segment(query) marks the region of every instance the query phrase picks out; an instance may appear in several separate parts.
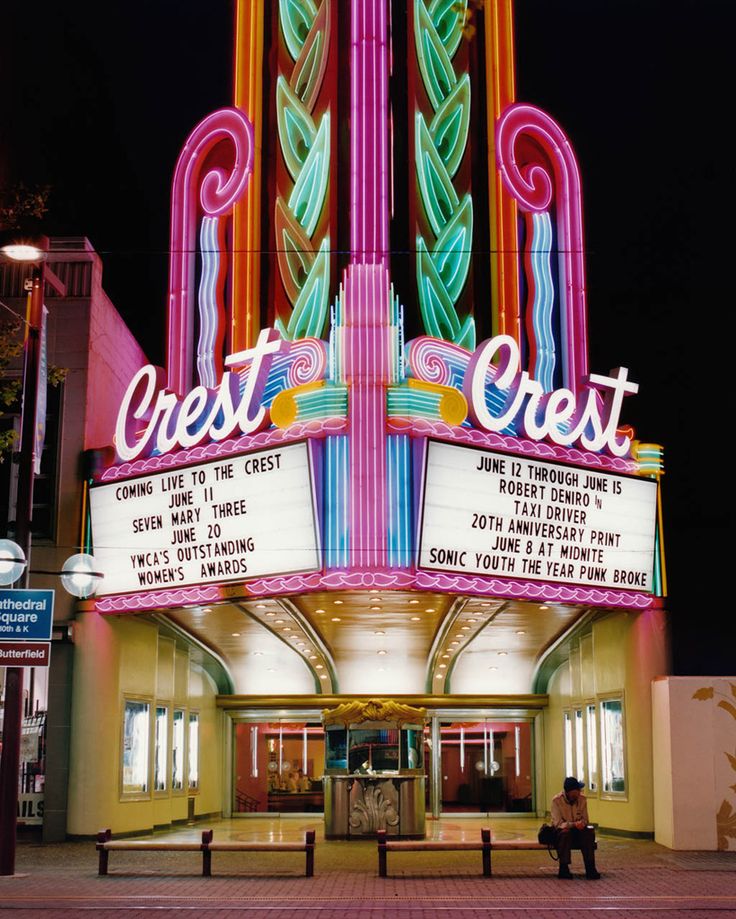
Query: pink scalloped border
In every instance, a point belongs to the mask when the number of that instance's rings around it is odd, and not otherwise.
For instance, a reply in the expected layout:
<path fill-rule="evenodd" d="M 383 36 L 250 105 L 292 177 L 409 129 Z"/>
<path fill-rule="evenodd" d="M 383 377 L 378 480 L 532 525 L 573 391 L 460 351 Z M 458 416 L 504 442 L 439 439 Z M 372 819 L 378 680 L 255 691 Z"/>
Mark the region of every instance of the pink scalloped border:
<path fill-rule="evenodd" d="M 239 454 L 259 448 L 279 445 L 306 438 L 320 438 L 344 432 L 347 428 L 347 419 L 338 417 L 293 424 L 287 429 L 272 428 L 254 435 L 245 435 L 239 438 L 226 440 L 218 443 L 214 442 L 187 450 L 142 459 L 109 467 L 99 476 L 99 481 L 106 482 L 126 478 L 143 473 L 156 472 L 194 463 Z"/>
<path fill-rule="evenodd" d="M 638 474 L 638 464 L 634 461 L 580 450 L 576 448 L 568 448 L 543 442 L 538 442 L 470 428 L 451 426 L 444 422 L 420 418 L 405 419 L 389 418 L 388 426 L 391 431 L 418 437 L 436 437 L 448 441 L 484 447 L 546 460 L 559 460 L 564 462 L 628 474 Z"/>
<path fill-rule="evenodd" d="M 658 599 L 651 594 L 609 590 L 595 587 L 578 587 L 546 582 L 515 580 L 411 570 L 378 569 L 374 570 L 332 571 L 257 579 L 242 585 L 242 597 L 266 597 L 329 590 L 362 589 L 367 588 L 433 590 L 441 592 L 571 604 L 645 610 L 658 604 Z M 182 588 L 100 598 L 94 604 L 99 613 L 111 614 L 223 601 L 231 597 L 232 585 Z"/>

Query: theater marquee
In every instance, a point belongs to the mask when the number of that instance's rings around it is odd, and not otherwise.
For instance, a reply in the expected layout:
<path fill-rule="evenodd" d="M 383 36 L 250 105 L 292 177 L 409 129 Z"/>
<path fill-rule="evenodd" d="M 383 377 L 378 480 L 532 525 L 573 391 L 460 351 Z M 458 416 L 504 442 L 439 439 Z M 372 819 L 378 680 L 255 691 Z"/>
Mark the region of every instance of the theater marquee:
<path fill-rule="evenodd" d="M 427 451 L 418 567 L 440 571 L 455 571 L 644 591 L 652 590 L 658 485 L 652 480 L 533 460 L 511 455 L 430 441 Z"/>
<path fill-rule="evenodd" d="M 106 575 L 100 592 L 107 594 L 237 580 L 259 576 L 316 570 L 321 566 L 320 551 L 314 506 L 311 463 L 307 443 L 297 443 L 267 450 L 93 487 L 90 499 L 95 555 Z"/>

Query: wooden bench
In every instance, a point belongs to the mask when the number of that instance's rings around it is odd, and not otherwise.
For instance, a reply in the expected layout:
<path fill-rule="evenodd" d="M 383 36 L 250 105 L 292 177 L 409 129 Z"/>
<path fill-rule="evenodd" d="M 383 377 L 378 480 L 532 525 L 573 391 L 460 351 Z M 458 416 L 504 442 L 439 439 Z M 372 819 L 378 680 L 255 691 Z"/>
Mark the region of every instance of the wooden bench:
<path fill-rule="evenodd" d="M 385 830 L 377 831 L 379 877 L 387 877 L 387 851 L 480 851 L 482 855 L 482 869 L 484 877 L 492 877 L 491 851 L 495 850 L 500 851 L 513 851 L 548 850 L 548 846 L 533 840 L 500 840 L 492 841 L 490 828 L 483 828 L 480 842 L 440 840 L 389 840 Z"/>
<path fill-rule="evenodd" d="M 304 842 L 247 842 L 235 841 L 213 842 L 213 830 L 203 830 L 200 842 L 182 842 L 158 840 L 112 840 L 110 828 L 98 833 L 96 846 L 99 856 L 98 875 L 108 875 L 109 853 L 113 851 L 135 852 L 140 851 L 176 852 L 202 852 L 202 876 L 211 876 L 212 852 L 217 851 L 252 852 L 286 852 L 293 851 L 306 853 L 306 877 L 313 877 L 314 870 L 315 830 L 306 831 Z"/>

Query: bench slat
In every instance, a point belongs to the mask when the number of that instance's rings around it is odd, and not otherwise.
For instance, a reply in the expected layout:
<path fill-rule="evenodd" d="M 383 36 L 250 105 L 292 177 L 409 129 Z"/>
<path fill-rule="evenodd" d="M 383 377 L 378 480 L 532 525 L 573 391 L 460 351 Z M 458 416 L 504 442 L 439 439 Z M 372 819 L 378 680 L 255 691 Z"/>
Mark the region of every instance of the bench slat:
<path fill-rule="evenodd" d="M 411 841 L 398 840 L 394 841 L 386 841 L 385 849 L 399 851 L 421 851 L 425 850 L 446 851 L 481 851 L 483 847 L 482 843 L 465 841 L 447 842 L 439 840 Z"/>
<path fill-rule="evenodd" d="M 168 843 L 158 842 L 136 841 L 125 842 L 123 841 L 100 843 L 96 846 L 105 850 L 132 851 L 201 851 L 202 847 L 202 842 L 192 843 Z"/>
<path fill-rule="evenodd" d="M 293 851 L 306 852 L 308 847 L 303 843 L 259 843 L 255 842 L 251 843 L 245 842 L 214 842 L 209 844 L 208 848 L 212 851 L 250 851 L 255 852 L 264 851 Z"/>

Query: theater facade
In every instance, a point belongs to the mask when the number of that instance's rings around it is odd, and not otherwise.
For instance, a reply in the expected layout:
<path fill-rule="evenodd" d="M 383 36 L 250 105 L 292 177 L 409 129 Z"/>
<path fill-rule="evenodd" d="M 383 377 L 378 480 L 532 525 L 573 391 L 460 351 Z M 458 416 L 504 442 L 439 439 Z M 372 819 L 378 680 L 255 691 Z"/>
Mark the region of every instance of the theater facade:
<path fill-rule="evenodd" d="M 422 832 L 424 819 L 447 814 L 543 814 L 567 773 L 585 781 L 593 821 L 634 836 L 654 833 L 651 681 L 668 670 L 660 485 L 663 451 L 631 430 L 625 414 L 639 387 L 626 370 L 589 367 L 581 174 L 570 139 L 550 114 L 515 98 L 511 0 L 466 5 L 448 0 L 239 0 L 236 20 L 233 104 L 205 117 L 185 140 L 173 175 L 166 367 L 140 366 L 117 410 L 114 444 L 100 459 L 87 491 L 87 540 L 105 580 L 75 617 L 68 833 L 132 832 L 204 815 L 323 813 L 329 833 L 350 838 L 373 833 L 379 825 L 404 836 Z"/>

